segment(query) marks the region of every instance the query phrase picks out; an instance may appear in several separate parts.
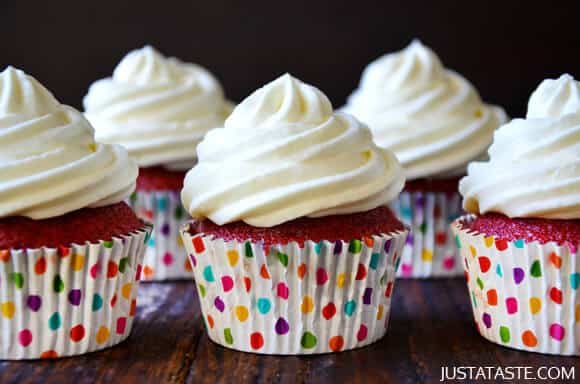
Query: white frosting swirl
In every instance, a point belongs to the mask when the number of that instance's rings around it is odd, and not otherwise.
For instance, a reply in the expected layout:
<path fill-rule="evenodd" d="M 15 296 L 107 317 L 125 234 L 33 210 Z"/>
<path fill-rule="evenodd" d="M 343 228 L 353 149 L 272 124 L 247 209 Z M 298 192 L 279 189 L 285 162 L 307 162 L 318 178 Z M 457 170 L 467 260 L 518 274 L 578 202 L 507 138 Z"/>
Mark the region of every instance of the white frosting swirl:
<path fill-rule="evenodd" d="M 93 129 L 81 113 L 70 107 L 61 105 L 52 94 L 33 78 L 20 70 L 9 67 L 0 74 L 0 217 L 25 216 L 34 219 L 43 219 L 62 215 L 86 207 L 104 206 L 123 201 L 134 189 L 138 171 L 137 166 L 122 147 L 95 143 Z"/>
<path fill-rule="evenodd" d="M 303 216 L 313 217 L 366 211 L 385 204 L 397 196 L 405 183 L 399 163 L 390 151 L 381 149 L 373 143 L 371 133 L 364 125 L 348 114 L 333 113 L 332 106 L 326 96 L 317 89 L 286 74 L 256 91 L 237 106 L 222 128 L 210 131 L 198 147 L 198 164 L 186 175 L 182 197 L 183 204 L 194 218 L 208 218 L 218 225 L 241 220 L 253 226 L 269 227 Z"/>
<path fill-rule="evenodd" d="M 87 117 L 95 127 L 97 140 L 109 143 L 122 144 L 137 161 L 140 166 L 166 165 L 170 167 L 187 164 L 186 170 L 194 163 L 196 146 L 208 130 L 223 126 L 224 120 L 233 107 L 225 100 L 223 91 L 219 83 L 213 75 L 201 66 L 181 62 L 175 58 L 166 58 L 150 46 L 128 53 L 115 69 L 112 77 L 97 81 L 92 85 L 83 101 Z"/>
<path fill-rule="evenodd" d="M 580 219 L 580 82 L 576 81 L 569 75 L 564 75 L 556 80 L 544 80 L 530 97 L 526 119 L 515 119 L 498 129 L 495 134 L 493 143 L 489 150 L 489 162 L 472 162 L 468 168 L 468 175 L 460 181 L 460 191 L 464 198 L 464 207 L 467 211 L 478 214 L 490 212 L 499 212 L 511 217 L 526 217 L 556 219 Z"/>
<path fill-rule="evenodd" d="M 368 65 L 363 73 L 359 87 L 349 98 L 344 110 L 354 115 L 369 125 L 378 146 L 394 151 L 405 170 L 407 179 L 445 176 L 465 172 L 467 162 L 483 154 L 491 142 L 493 132 L 507 117 L 501 108 L 484 104 L 473 86 L 464 78 L 455 72 L 445 69 L 435 53 L 415 39 L 410 45 L 401 51 L 385 55 Z"/>

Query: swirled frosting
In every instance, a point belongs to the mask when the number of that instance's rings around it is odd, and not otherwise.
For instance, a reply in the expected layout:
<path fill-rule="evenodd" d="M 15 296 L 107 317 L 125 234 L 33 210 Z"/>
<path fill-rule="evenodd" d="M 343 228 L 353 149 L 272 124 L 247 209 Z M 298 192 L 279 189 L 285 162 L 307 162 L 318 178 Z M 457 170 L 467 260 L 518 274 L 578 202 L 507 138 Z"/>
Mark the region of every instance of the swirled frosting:
<path fill-rule="evenodd" d="M 453 174 L 464 174 L 468 161 L 475 159 L 485 152 L 492 140 L 493 131 L 506 119 L 505 113 L 501 108 L 484 104 L 472 84 L 455 72 L 445 69 L 433 51 L 416 40 L 402 51 L 385 55 L 368 65 L 363 73 L 359 87 L 349 98 L 344 109 L 369 125 L 377 145 L 393 150 L 404 167 L 408 179 L 427 177 L 443 177 Z"/>
<path fill-rule="evenodd" d="M 112 77 L 99 80 L 92 84 L 83 101 L 87 117 L 95 127 L 97 140 L 108 143 L 122 144 L 136 160 L 141 167 L 162 165 L 179 168 L 179 164 L 185 164 L 188 170 L 193 164 L 196 156 L 195 148 L 208 130 L 223 126 L 224 119 L 232 110 L 231 104 L 225 100 L 222 88 L 214 76 L 205 69 L 195 64 L 184 63 L 175 58 L 166 58 L 150 46 L 128 53 L 117 66 Z"/>
<path fill-rule="evenodd" d="M 460 191 L 464 198 L 464 207 L 467 211 L 478 214 L 490 212 L 499 212 L 511 217 L 525 217 L 555 219 L 580 219 L 580 82 L 576 81 L 569 75 L 563 75 L 558 80 L 545 79 L 533 93 L 529 101 L 526 119 L 515 119 L 498 129 L 495 134 L 493 143 L 489 150 L 489 162 L 472 162 L 468 168 L 468 175 L 460 181 Z"/>
<path fill-rule="evenodd" d="M 286 74 L 254 92 L 235 108 L 223 128 L 210 131 L 198 147 L 198 163 L 186 176 L 182 193 L 183 204 L 194 218 L 208 218 L 219 225 L 240 220 L 257 227 L 269 227 L 303 216 L 315 217 L 366 211 L 385 204 L 397 196 L 404 184 L 404 177 L 397 159 L 390 151 L 381 149 L 374 144 L 369 129 L 351 115 L 333 112 L 332 106 L 326 96 L 317 89 Z"/>
<path fill-rule="evenodd" d="M 61 105 L 48 90 L 30 76 L 12 67 L 8 67 L 0 75 L 0 218 L 11 216 L 24 216 L 34 219 L 43 219 L 62 215 L 86 207 L 98 207 L 120 202 L 133 191 L 138 171 L 137 166 L 122 147 L 95 143 L 93 128 L 80 112 L 70 107 Z"/>

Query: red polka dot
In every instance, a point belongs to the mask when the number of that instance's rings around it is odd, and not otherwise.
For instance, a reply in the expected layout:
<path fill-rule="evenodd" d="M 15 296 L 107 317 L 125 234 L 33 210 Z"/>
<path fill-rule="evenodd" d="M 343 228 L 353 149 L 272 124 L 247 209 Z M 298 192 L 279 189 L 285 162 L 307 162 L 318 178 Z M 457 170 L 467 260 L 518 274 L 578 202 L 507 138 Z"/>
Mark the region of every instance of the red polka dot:
<path fill-rule="evenodd" d="M 69 255 L 70 251 L 71 250 L 67 247 L 60 245 L 62 246 L 58 246 L 57 249 L 58 255 L 62 258 L 66 257 Z"/>
<path fill-rule="evenodd" d="M 561 290 L 555 287 L 552 287 L 550 290 L 549 294 L 551 299 L 556 303 L 558 304 L 562 304 L 562 299 L 563 299 Z"/>
<path fill-rule="evenodd" d="M 482 273 L 486 273 L 490 269 L 491 265 L 490 259 L 489 258 L 485 256 L 482 256 L 478 258 L 480 269 Z"/>
<path fill-rule="evenodd" d="M 329 347 L 333 352 L 337 352 L 341 351 L 344 346 L 344 338 L 341 336 L 333 336 L 329 341 Z"/>
<path fill-rule="evenodd" d="M 497 239 L 496 238 L 495 243 L 497 250 L 502 251 L 508 248 L 508 244 L 507 240 L 503 239 Z"/>
<path fill-rule="evenodd" d="M 251 284 L 251 279 L 248 277 L 244 277 L 244 282 L 245 288 L 247 292 L 250 292 L 252 283 Z"/>
<path fill-rule="evenodd" d="M 357 270 L 356 276 L 355 278 L 356 280 L 360 280 L 364 279 L 367 275 L 367 271 L 364 265 L 363 264 L 359 264 Z"/>
<path fill-rule="evenodd" d="M 497 292 L 495 289 L 491 289 L 487 291 L 487 297 L 488 305 L 492 306 L 496 306 L 498 302 L 498 297 Z"/>
<path fill-rule="evenodd" d="M 212 316 L 211 315 L 207 315 L 207 322 L 210 329 L 213 329 L 214 325 L 214 320 Z"/>
<path fill-rule="evenodd" d="M 85 334 L 85 329 L 83 325 L 78 325 L 74 327 L 73 327 L 70 332 L 70 336 L 71 340 L 75 342 L 79 342 L 84 338 Z"/>
<path fill-rule="evenodd" d="M 359 329 L 357 333 L 357 340 L 360 342 L 366 339 L 368 332 L 368 328 L 363 324 L 361 324 Z"/>
<path fill-rule="evenodd" d="M 118 270 L 118 266 L 115 262 L 111 261 L 109 261 L 107 268 L 107 277 L 109 278 L 113 278 L 117 276 Z"/>
<path fill-rule="evenodd" d="M 446 233 L 444 232 L 440 232 L 436 234 L 436 243 L 439 245 L 445 245 L 446 243 Z"/>
<path fill-rule="evenodd" d="M 136 312 L 137 302 L 136 304 L 136 299 L 133 299 L 131 303 L 130 314 L 130 316 L 135 316 Z"/>
<path fill-rule="evenodd" d="M 26 329 L 24 329 L 18 334 L 18 338 L 19 342 L 23 347 L 27 347 L 31 344 L 33 340 L 33 336 L 30 330 Z"/>
<path fill-rule="evenodd" d="M 319 268 L 316 273 L 316 280 L 318 285 L 322 285 L 325 284 L 328 280 L 328 275 L 325 269 L 323 268 Z"/>
<path fill-rule="evenodd" d="M 389 282 L 387 285 L 385 292 L 385 297 L 390 297 L 392 293 L 393 282 Z"/>
<path fill-rule="evenodd" d="M 117 334 L 123 335 L 122 334 L 125 332 L 127 323 L 127 318 L 125 317 L 121 317 L 117 319 L 116 330 Z"/>
<path fill-rule="evenodd" d="M 257 350 L 263 347 L 264 343 L 264 339 L 261 333 L 257 332 L 251 334 L 250 340 L 251 346 L 253 349 Z"/>
<path fill-rule="evenodd" d="M 205 247 L 202 238 L 199 236 L 192 238 L 192 243 L 196 252 L 199 253 L 203 252 L 205 249 Z"/>
<path fill-rule="evenodd" d="M 40 356 L 40 359 L 55 359 L 59 357 L 57 352 L 53 350 L 49 350 L 49 351 L 42 352 Z"/>
<path fill-rule="evenodd" d="M 117 295 L 115 294 L 112 298 L 110 302 L 110 306 L 113 307 L 115 307 L 117 300 Z"/>
<path fill-rule="evenodd" d="M 35 267 L 35 273 L 38 275 L 42 275 L 46 272 L 47 266 L 46 258 L 42 257 L 36 262 Z"/>

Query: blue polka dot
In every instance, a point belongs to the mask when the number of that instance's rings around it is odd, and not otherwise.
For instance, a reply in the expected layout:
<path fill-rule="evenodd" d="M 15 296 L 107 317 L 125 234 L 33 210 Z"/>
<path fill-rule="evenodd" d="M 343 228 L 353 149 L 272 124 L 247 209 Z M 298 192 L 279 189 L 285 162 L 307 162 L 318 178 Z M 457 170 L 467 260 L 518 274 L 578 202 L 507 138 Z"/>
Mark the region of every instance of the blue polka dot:
<path fill-rule="evenodd" d="M 266 298 L 259 298 L 257 302 L 257 307 L 260 313 L 265 314 L 267 314 L 271 308 L 271 301 Z"/>
<path fill-rule="evenodd" d="M 203 272 L 204 277 L 207 282 L 214 282 L 215 280 L 211 266 L 206 266 Z"/>
<path fill-rule="evenodd" d="M 378 253 L 374 253 L 371 255 L 371 259 L 369 263 L 369 267 L 375 271 L 378 265 L 380 254 Z"/>
<path fill-rule="evenodd" d="M 344 311 L 347 316 L 352 316 L 356 308 L 356 302 L 353 300 L 351 300 L 347 302 L 344 307 Z"/>
<path fill-rule="evenodd" d="M 167 210 L 168 203 L 168 199 L 165 197 L 161 197 L 157 199 L 157 208 L 159 211 L 163 211 Z"/>

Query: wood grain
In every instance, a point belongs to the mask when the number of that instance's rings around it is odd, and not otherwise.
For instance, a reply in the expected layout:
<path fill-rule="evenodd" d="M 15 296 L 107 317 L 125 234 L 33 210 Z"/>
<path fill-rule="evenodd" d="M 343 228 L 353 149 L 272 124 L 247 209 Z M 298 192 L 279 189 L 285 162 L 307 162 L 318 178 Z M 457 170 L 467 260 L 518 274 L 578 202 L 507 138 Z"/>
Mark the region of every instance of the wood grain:
<path fill-rule="evenodd" d="M 293 383 L 389 383 L 439 382 L 441 366 L 449 365 L 504 366 L 532 366 L 552 365 L 570 367 L 578 364 L 577 359 L 520 352 L 497 346 L 486 341 L 475 331 L 464 279 L 449 280 L 397 281 L 389 329 L 386 337 L 378 343 L 355 351 L 306 357 L 265 356 L 236 352 L 220 347 L 208 340 L 199 311 L 199 301 L 191 283 L 183 282 L 168 284 L 143 284 L 140 290 L 138 313 L 133 334 L 129 340 L 114 348 L 84 356 L 53 361 L 0 363 L 0 383 L 91 383 L 95 382 L 136 383 L 223 383 L 242 382 Z"/>

